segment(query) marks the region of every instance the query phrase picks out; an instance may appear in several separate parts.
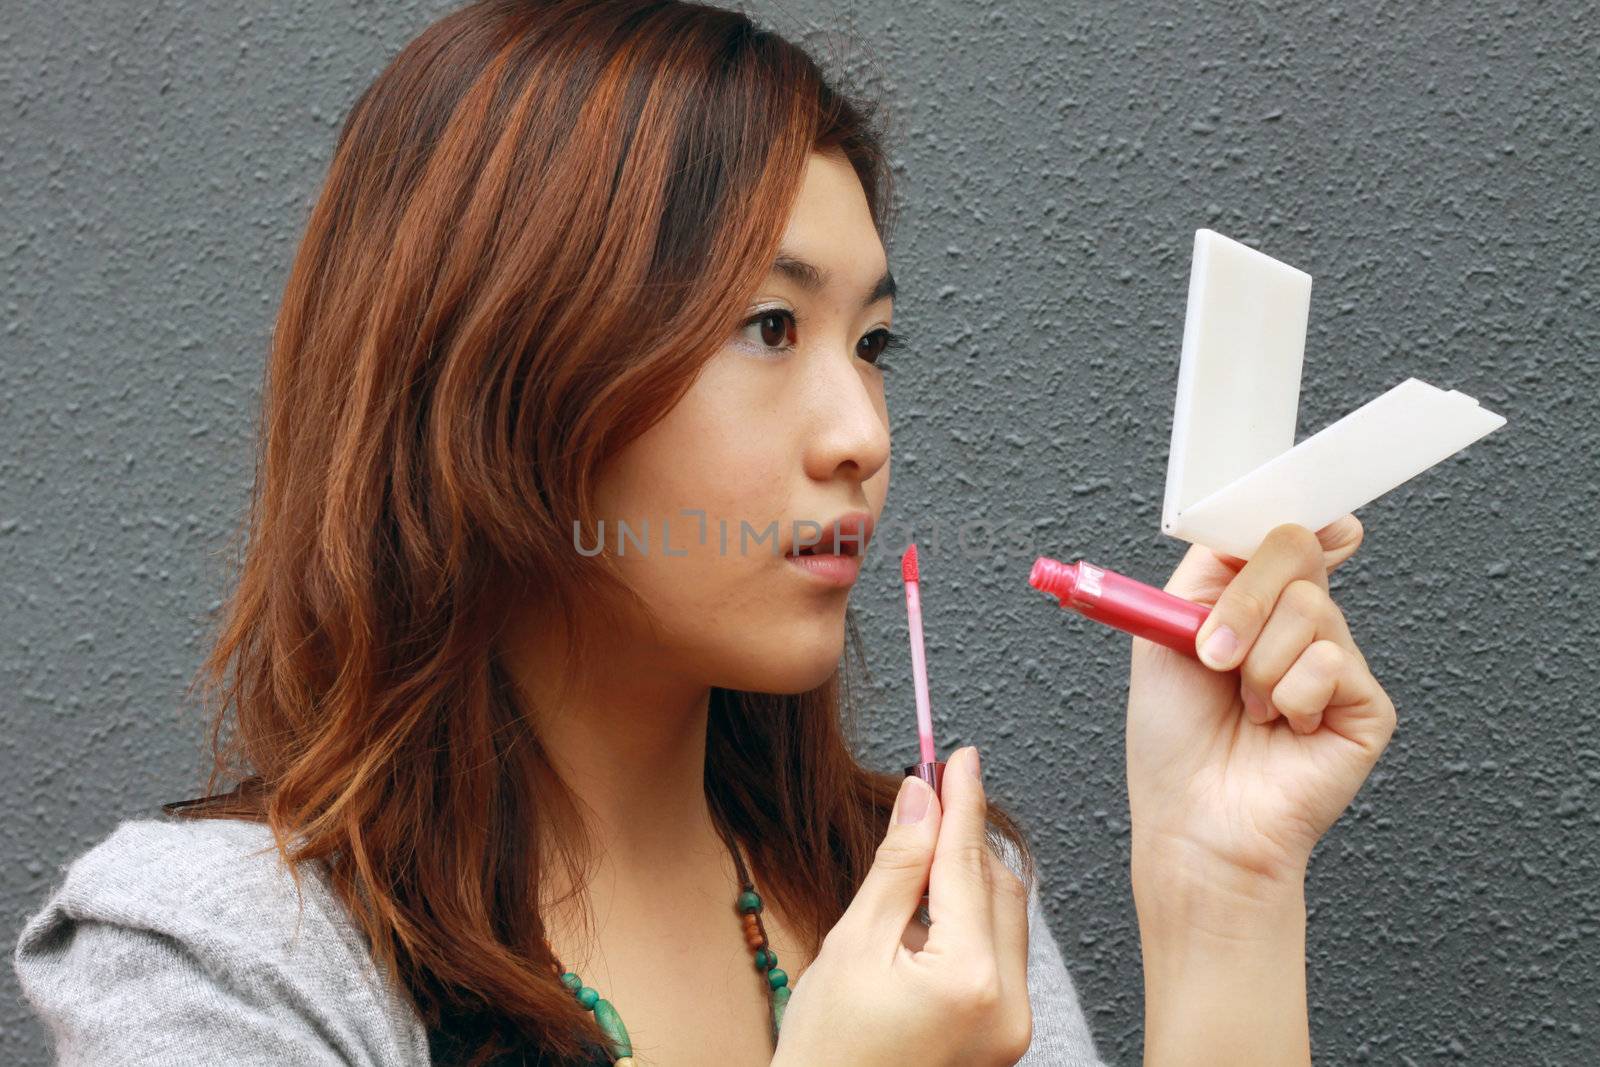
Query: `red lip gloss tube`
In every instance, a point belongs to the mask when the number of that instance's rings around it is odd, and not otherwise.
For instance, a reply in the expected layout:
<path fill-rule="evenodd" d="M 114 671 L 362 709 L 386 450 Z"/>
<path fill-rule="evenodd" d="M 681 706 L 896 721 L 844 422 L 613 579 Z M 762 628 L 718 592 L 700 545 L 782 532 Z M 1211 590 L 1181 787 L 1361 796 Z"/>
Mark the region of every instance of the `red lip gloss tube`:
<path fill-rule="evenodd" d="M 1034 562 L 1028 582 L 1039 590 L 1057 597 L 1062 607 L 1072 609 L 1089 618 L 1198 659 L 1195 644 L 1197 633 L 1212 609 L 1082 560 L 1067 564 L 1042 556 Z"/>

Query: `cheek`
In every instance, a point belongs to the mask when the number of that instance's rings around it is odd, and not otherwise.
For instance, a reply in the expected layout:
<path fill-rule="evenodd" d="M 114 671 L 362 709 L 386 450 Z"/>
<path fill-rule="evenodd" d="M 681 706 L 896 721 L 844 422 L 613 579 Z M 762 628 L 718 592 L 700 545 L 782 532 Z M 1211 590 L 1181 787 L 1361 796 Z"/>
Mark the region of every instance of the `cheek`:
<path fill-rule="evenodd" d="M 836 666 L 842 649 L 845 593 L 821 593 L 799 580 L 773 546 L 794 506 L 790 496 L 804 475 L 801 454 L 781 429 L 778 412 L 758 396 L 738 396 L 717 387 L 715 375 L 704 375 L 677 408 L 614 458 L 601 473 L 595 489 L 599 513 L 606 521 L 605 544 L 628 584 L 650 608 L 655 624 L 648 637 L 672 669 L 690 673 L 706 684 L 757 691 L 798 692 L 822 683 Z M 619 549 L 617 521 L 625 520 L 635 536 Z M 874 510 L 881 504 L 882 477 L 867 486 Z M 749 525 L 741 545 L 741 522 Z"/>
<path fill-rule="evenodd" d="M 759 408 L 719 387 L 714 375 L 705 374 L 673 411 L 611 459 L 596 481 L 597 512 L 606 520 L 605 545 L 632 588 L 646 601 L 660 623 L 682 640 L 732 614 L 743 615 L 757 606 L 759 589 L 749 581 L 751 571 L 783 563 L 772 556 L 771 537 L 757 545 L 753 538 L 783 516 L 788 477 L 796 462 Z M 752 530 L 744 555 L 739 554 L 741 521 Z M 619 546 L 619 525 L 623 521 L 635 536 Z"/>
<path fill-rule="evenodd" d="M 797 461 L 754 397 L 740 395 L 714 373 L 715 363 L 669 414 L 615 457 L 597 480 L 597 499 L 603 516 L 626 519 L 634 527 L 649 519 L 653 549 L 659 547 L 661 522 L 670 524 L 672 552 L 688 551 L 687 558 L 651 552 L 674 561 L 716 556 L 718 549 L 717 520 L 724 520 L 729 528 L 731 553 L 741 519 L 762 530 L 783 512 L 787 480 Z M 699 543 L 703 523 L 706 544 Z"/>

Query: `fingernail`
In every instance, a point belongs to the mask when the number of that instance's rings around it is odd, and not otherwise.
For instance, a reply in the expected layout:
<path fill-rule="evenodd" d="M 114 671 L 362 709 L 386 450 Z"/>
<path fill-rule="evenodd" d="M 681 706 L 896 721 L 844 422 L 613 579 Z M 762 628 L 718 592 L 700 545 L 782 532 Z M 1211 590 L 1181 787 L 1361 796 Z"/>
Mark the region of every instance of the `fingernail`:
<path fill-rule="evenodd" d="M 1227 625 L 1220 625 L 1208 638 L 1201 649 L 1201 655 L 1207 665 L 1215 669 L 1220 669 L 1228 663 L 1239 646 L 1238 636 Z"/>
<path fill-rule="evenodd" d="M 932 790 L 919 778 L 908 777 L 903 780 L 897 799 L 895 813 L 895 823 L 900 824 L 909 824 L 919 822 L 927 813 Z"/>
<path fill-rule="evenodd" d="M 983 779 L 980 759 L 978 750 L 976 746 L 972 746 L 969 767 L 970 772 L 977 781 L 982 785 Z"/>
<path fill-rule="evenodd" d="M 1303 717 L 1292 719 L 1285 715 L 1286 720 L 1296 733 L 1307 735 L 1316 732 L 1322 721 L 1322 716 L 1319 714 L 1310 720 Z"/>
<path fill-rule="evenodd" d="M 1263 703 L 1253 693 L 1246 691 L 1243 695 L 1243 703 L 1247 717 L 1254 723 L 1261 724 L 1266 721 L 1267 711 Z"/>

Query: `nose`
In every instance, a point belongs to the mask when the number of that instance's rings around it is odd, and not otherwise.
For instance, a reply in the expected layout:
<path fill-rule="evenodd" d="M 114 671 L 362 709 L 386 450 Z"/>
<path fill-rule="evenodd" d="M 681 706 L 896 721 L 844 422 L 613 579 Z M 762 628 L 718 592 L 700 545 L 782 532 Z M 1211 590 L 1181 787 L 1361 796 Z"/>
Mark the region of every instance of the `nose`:
<path fill-rule="evenodd" d="M 805 463 L 808 476 L 824 482 L 842 475 L 862 483 L 884 466 L 889 456 L 889 431 L 881 384 L 872 379 L 881 372 L 871 369 L 848 346 L 842 359 L 834 351 L 815 361 L 806 396 L 811 432 L 806 434 Z"/>

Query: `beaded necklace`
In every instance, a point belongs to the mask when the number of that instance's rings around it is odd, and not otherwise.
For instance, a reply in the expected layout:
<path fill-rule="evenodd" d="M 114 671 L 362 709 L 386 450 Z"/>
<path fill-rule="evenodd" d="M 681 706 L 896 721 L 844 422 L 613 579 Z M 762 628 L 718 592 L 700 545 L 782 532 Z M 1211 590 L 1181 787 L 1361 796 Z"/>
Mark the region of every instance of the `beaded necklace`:
<path fill-rule="evenodd" d="M 731 852 L 737 868 L 741 891 L 736 899 L 735 910 L 741 917 L 747 943 L 753 953 L 756 969 L 765 976 L 772 1012 L 772 1037 L 776 1043 L 790 992 L 788 975 L 777 967 L 777 956 L 768 943 L 761 917 L 763 902 L 756 892 L 739 848 L 719 826 L 719 830 Z M 552 969 L 559 979 L 574 995 L 580 1005 L 593 1013 L 597 1024 L 609 1043 L 614 1067 L 635 1067 L 629 1035 L 617 1010 L 593 988 L 584 984 L 578 974 L 565 969 L 552 951 Z"/>

